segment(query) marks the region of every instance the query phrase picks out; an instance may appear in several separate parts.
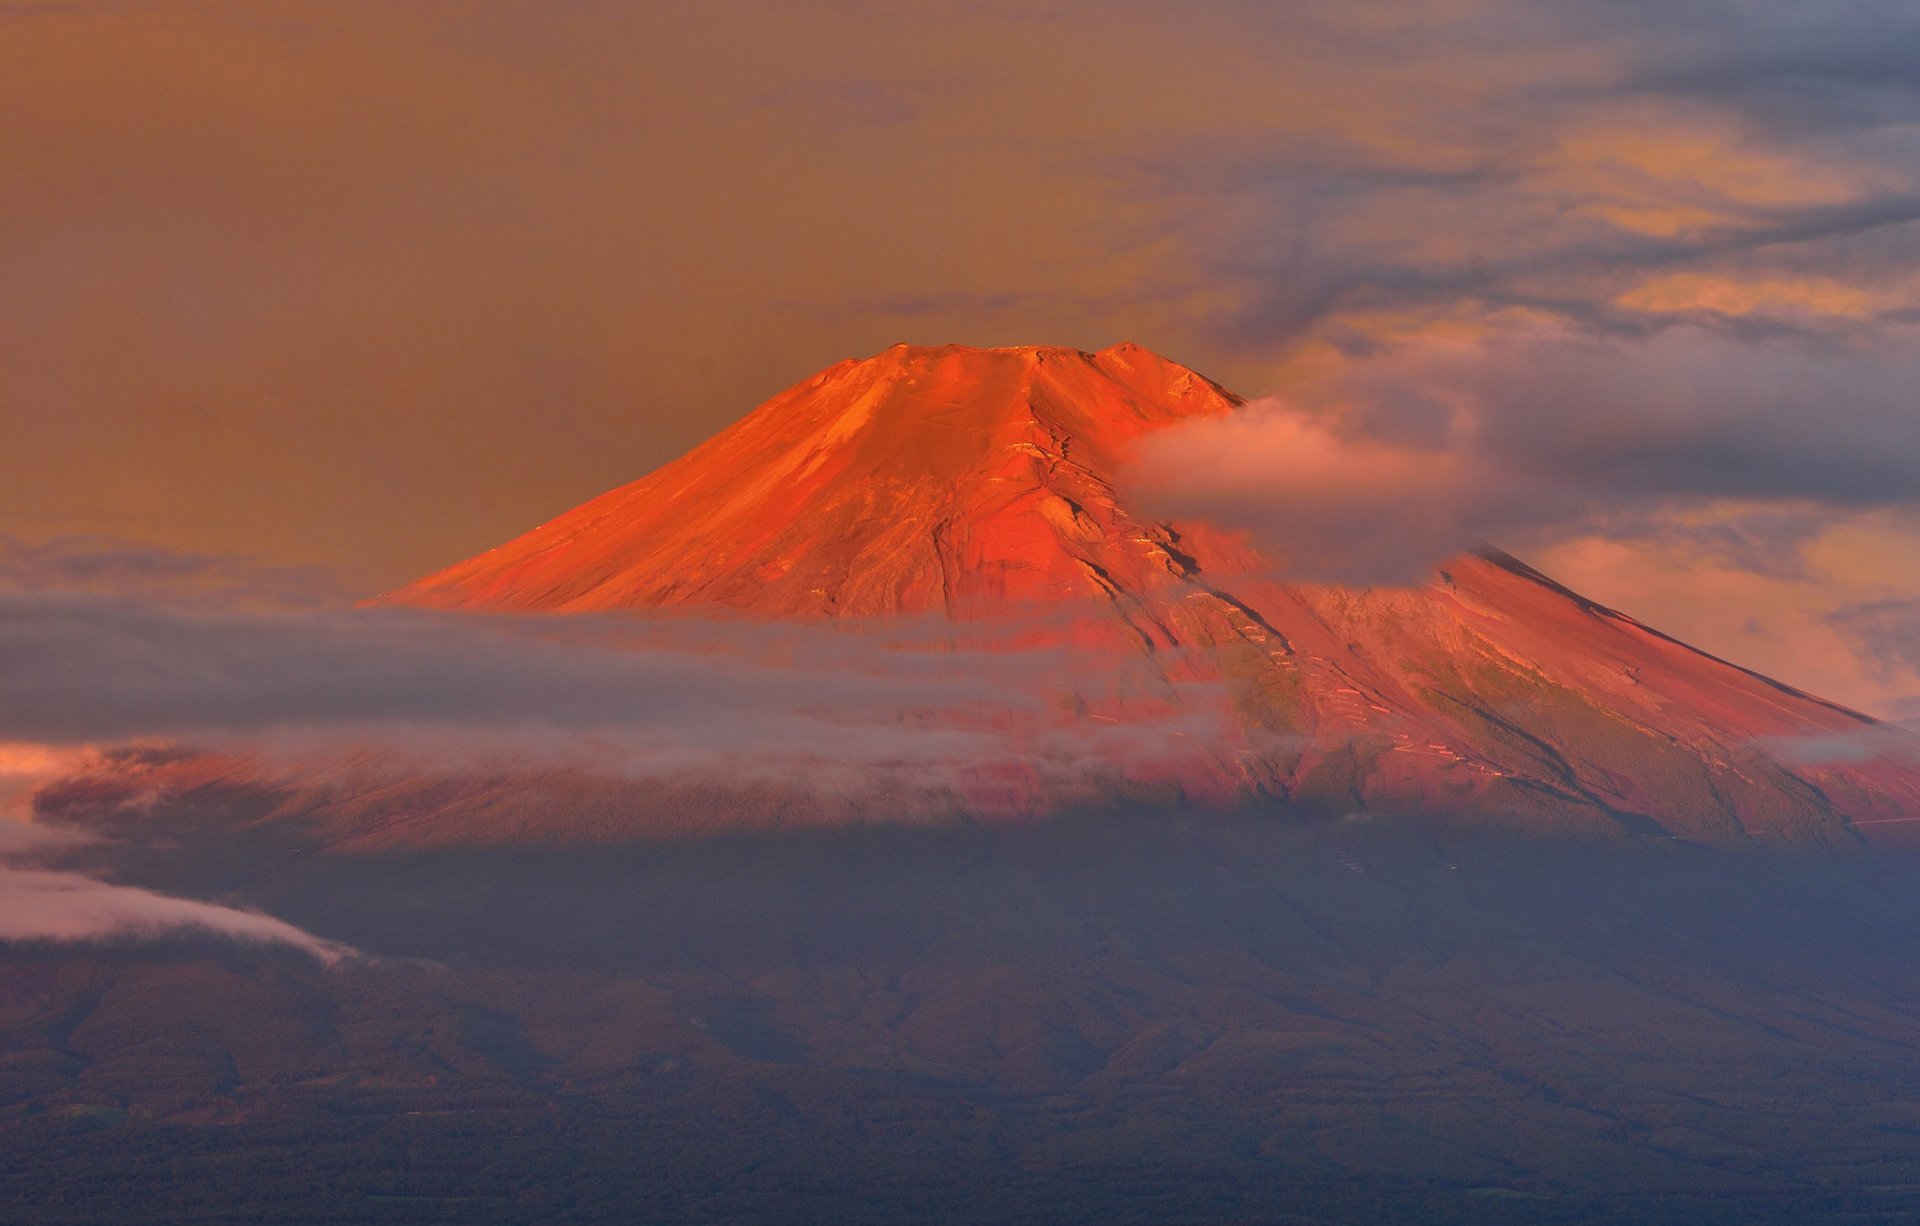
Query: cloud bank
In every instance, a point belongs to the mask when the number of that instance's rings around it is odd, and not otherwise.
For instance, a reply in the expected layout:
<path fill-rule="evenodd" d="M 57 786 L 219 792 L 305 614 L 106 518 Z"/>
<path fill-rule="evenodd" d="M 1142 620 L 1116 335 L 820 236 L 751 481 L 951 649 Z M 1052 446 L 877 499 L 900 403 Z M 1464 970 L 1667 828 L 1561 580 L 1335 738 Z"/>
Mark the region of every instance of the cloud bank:
<path fill-rule="evenodd" d="M 382 761 L 396 772 L 488 777 L 507 771 L 571 770 L 605 778 L 657 780 L 732 788 L 769 785 L 826 795 L 908 795 L 966 786 L 1007 771 L 1070 784 L 1116 768 L 1149 769 L 1213 741 L 1222 706 L 1207 686 L 1115 671 L 1111 661 L 1063 645 L 1008 648 L 1010 639 L 1062 642 L 1045 624 L 972 628 L 934 621 L 841 628 L 685 618 L 509 618 L 389 608 L 256 611 L 79 594 L 0 593 L 0 736 L 62 762 L 92 746 L 132 742 L 175 744 L 244 756 L 260 769 L 310 773 L 351 758 L 361 772 Z M 1065 720 L 1050 695 L 1077 692 L 1096 709 L 1124 710 L 1126 721 Z"/>

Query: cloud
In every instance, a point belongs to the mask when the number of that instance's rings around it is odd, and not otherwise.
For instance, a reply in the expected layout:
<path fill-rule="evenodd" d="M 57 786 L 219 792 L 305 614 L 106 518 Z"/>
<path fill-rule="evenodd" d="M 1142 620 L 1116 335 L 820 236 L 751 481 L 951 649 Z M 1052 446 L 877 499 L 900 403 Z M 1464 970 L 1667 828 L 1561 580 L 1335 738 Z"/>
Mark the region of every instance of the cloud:
<path fill-rule="evenodd" d="M 1787 738 L 1770 738 L 1759 742 L 1760 747 L 1792 766 L 1811 766 L 1859 763 L 1881 758 L 1909 761 L 1915 757 L 1910 735 L 1880 726 L 1855 732 L 1837 733 Z"/>
<path fill-rule="evenodd" d="M 1835 610 L 1827 616 L 1829 623 L 1854 643 L 1861 657 L 1869 661 L 1883 676 L 1920 674 L 1920 598 L 1893 598 L 1852 604 Z"/>
<path fill-rule="evenodd" d="M 1585 329 L 1643 330 L 1659 322 L 1615 307 L 1640 281 L 1677 271 L 1735 281 L 1810 262 L 1853 283 L 1899 281 L 1903 265 L 1864 258 L 1870 250 L 1913 251 L 1916 189 L 1911 129 L 1920 98 L 1887 49 L 1911 45 L 1920 33 L 1912 14 L 1890 6 L 1852 6 L 1845 19 L 1810 21 L 1791 5 L 1709 6 L 1712 22 L 1672 7 L 1600 3 L 1560 6 L 1489 2 L 1450 10 L 1403 4 L 1360 5 L 1372 20 L 1275 20 L 1297 43 L 1285 56 L 1313 57 L 1333 92 L 1321 107 L 1283 114 L 1260 128 L 1221 126 L 1195 150 L 1140 154 L 1142 189 L 1190 204 L 1180 219 L 1224 301 L 1230 284 L 1241 297 L 1217 316 L 1245 343 L 1287 343 L 1343 323 L 1381 327 L 1383 314 L 1437 324 L 1518 308 Z M 1873 96 L 1873 106 L 1835 106 L 1842 92 Z"/>
<path fill-rule="evenodd" d="M 350 947 L 319 938 L 292 925 L 260 913 L 163 895 L 142 889 L 100 881 L 82 874 L 0 865 L 0 941 L 90 943 L 153 939 L 185 932 L 210 934 L 249 943 L 288 946 L 331 966 L 356 954 Z"/>
<path fill-rule="evenodd" d="M 1407 340 L 1295 387 L 1287 400 L 1258 401 L 1231 418 L 1198 420 L 1149 439 L 1134 478 L 1169 513 L 1205 516 L 1259 532 L 1300 577 L 1413 582 L 1452 552 L 1489 540 L 1516 548 L 1541 548 L 1577 536 L 1670 534 L 1720 558 L 1760 569 L 1790 569 L 1799 543 L 1813 539 L 1835 511 L 1920 506 L 1920 442 L 1908 389 L 1920 382 L 1920 358 L 1890 344 L 1830 351 L 1795 338 L 1744 342 L 1704 328 L 1673 329 L 1645 339 L 1596 338 L 1553 326 L 1497 336 Z"/>
<path fill-rule="evenodd" d="M 162 548 L 123 538 L 101 535 L 61 536 L 31 541 L 0 532 L 0 592 L 94 593 L 173 603 L 200 603 L 214 605 L 302 606 L 341 601 L 345 585 L 321 568 L 270 565 L 255 558 Z"/>
<path fill-rule="evenodd" d="M 70 746 L 23 742 L 0 742 L 0 856 L 52 838 L 55 833 L 23 825 L 31 816 L 31 797 L 38 788 L 53 780 L 75 774 L 100 764 L 100 754 L 90 745 Z"/>
<path fill-rule="evenodd" d="M 161 894 L 79 873 L 42 867 L 36 862 L 98 843 L 96 836 L 71 828 L 34 823 L 32 801 L 37 789 L 57 781 L 110 768 L 110 758 L 91 747 L 0 742 L 0 942 L 98 943 L 156 939 L 185 932 L 204 933 L 251 943 L 289 946 L 330 965 L 358 954 L 348 946 L 329 941 L 261 913 Z"/>
<path fill-rule="evenodd" d="M 263 770 L 310 776 L 351 758 L 361 775 L 379 762 L 400 773 L 463 777 L 559 769 L 618 779 L 654 779 L 734 789 L 764 784 L 836 796 L 901 795 L 964 787 L 1009 770 L 1054 784 L 1150 770 L 1217 743 L 1225 703 L 1203 682 L 1168 683 L 1142 663 L 1137 673 L 1063 645 L 1066 626 L 967 627 L 936 621 L 833 627 L 699 619 L 489 617 L 391 608 L 265 612 L 173 607 L 88 595 L 0 594 L 0 737 L 32 747 L 160 742 L 223 750 Z M 1059 705 L 1071 693 L 1095 711 L 1124 711 L 1126 723 L 1070 717 Z"/>
<path fill-rule="evenodd" d="M 1487 483 L 1479 458 L 1439 447 L 1420 447 L 1337 433 L 1329 424 L 1277 400 L 1251 403 L 1229 417 L 1204 420 L 1147 439 L 1130 481 L 1153 505 L 1176 517 L 1196 516 L 1231 527 L 1253 529 L 1269 553 L 1282 561 L 1290 577 L 1364 583 L 1424 580 L 1432 565 L 1471 543 L 1516 500 L 1516 491 Z"/>
<path fill-rule="evenodd" d="M 697 726 L 719 714 L 746 733 L 761 712 L 771 721 L 799 707 L 848 713 L 875 704 L 921 699 L 950 705 L 994 699 L 996 679 L 1014 674 L 1021 663 L 897 650 L 918 627 L 862 639 L 825 629 L 612 618 L 516 619 L 384 609 L 282 614 L 170 609 L 121 598 L 0 595 L 0 686 L 12 700 L 0 712 L 0 735 L 22 740 L 80 743 L 136 737 L 261 732 L 272 728 L 367 724 L 576 728 Z"/>
<path fill-rule="evenodd" d="M 1410 582 L 1447 552 L 1486 540 L 1535 553 L 1581 537 L 1664 538 L 1730 562 L 1784 573 L 1802 565 L 1798 547 L 1863 510 L 1912 505 L 1920 488 L 1920 434 L 1912 420 L 1920 246 L 1920 83 L 1900 53 L 1920 41 L 1920 19 L 1901 5 L 1862 4 L 1816 18 L 1794 5 L 1516 4 L 1496 2 L 1453 7 L 1364 3 L 1324 17 L 1276 16 L 1247 40 L 1286 30 L 1345 85 L 1258 128 L 1225 126 L 1187 148 L 1138 151 L 1130 164 L 1137 193 L 1176 210 L 1165 241 L 1206 271 L 1211 342 L 1233 361 L 1261 349 L 1273 355 L 1263 397 L 1243 423 L 1199 423 L 1150 450 L 1142 481 L 1170 508 L 1255 528 L 1307 577 Z"/>
<path fill-rule="evenodd" d="M 1920 499 L 1920 433 L 1911 429 L 1911 401 L 1904 390 L 1920 372 L 1920 363 L 1903 344 L 1835 352 L 1787 339 L 1774 344 L 1738 342 L 1710 331 L 1678 329 L 1632 344 L 1579 340 L 1552 333 L 1498 339 L 1464 353 L 1443 345 L 1412 346 L 1334 381 L 1328 391 L 1374 431 L 1399 438 L 1431 429 L 1427 407 L 1438 400 L 1458 414 L 1457 437 L 1512 477 L 1578 485 L 1621 504 L 1634 499 L 1800 499 L 1847 507 L 1881 506 Z M 1844 415 L 1827 412 L 1836 403 L 1848 406 Z"/>

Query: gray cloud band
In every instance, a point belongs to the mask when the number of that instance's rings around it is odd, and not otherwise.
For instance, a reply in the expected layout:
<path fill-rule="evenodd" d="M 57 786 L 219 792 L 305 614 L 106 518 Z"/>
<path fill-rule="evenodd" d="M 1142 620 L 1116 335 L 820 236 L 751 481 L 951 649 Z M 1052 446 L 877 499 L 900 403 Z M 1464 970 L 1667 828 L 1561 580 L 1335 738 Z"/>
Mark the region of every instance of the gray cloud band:
<path fill-rule="evenodd" d="M 459 616 L 390 609 L 259 614 L 171 608 L 98 597 L 12 595 L 0 599 L 0 740 L 76 744 L 155 737 L 309 763 L 343 751 L 371 750 L 417 769 L 488 773 L 509 765 L 566 767 L 616 777 L 689 777 L 734 785 L 763 780 L 834 792 L 947 785 L 975 770 L 1011 765 L 1065 778 L 1166 753 L 1171 731 L 1205 733 L 1210 702 L 1185 703 L 1169 689 L 1167 715 L 1126 725 L 1058 719 L 1051 704 L 1062 691 L 1099 697 L 1129 682 L 1111 666 L 1063 649 L 1006 649 L 943 621 L 840 629 L 749 622 Z"/>

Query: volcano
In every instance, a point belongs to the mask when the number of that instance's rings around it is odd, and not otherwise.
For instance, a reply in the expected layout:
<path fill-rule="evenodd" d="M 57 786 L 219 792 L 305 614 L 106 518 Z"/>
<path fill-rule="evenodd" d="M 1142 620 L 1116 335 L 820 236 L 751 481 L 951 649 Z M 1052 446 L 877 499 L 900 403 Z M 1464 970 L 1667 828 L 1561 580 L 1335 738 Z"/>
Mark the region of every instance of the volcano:
<path fill-rule="evenodd" d="M 56 879 L 205 902 L 370 954 L 328 969 L 179 932 L 161 949 L 0 950 L 0 1193 L 71 1220 L 282 1220 L 291 1204 L 331 1220 L 1012 1221 L 1285 1220 L 1767 1222 L 1914 1219 L 1920 897 L 1909 863 L 1872 846 L 1920 817 L 1908 734 L 1691 649 L 1491 549 L 1449 560 L 1418 586 L 1370 589 L 1289 582 L 1284 547 L 1161 516 L 1129 490 L 1132 457 L 1151 435 L 1236 412 L 1234 395 L 1145 350 L 901 348 L 825 370 L 654 474 L 387 598 L 415 608 L 342 615 L 380 638 L 439 634 L 544 685 L 520 722 L 410 751 L 404 718 L 312 744 L 163 744 L 103 751 L 33 796 L 35 822 L 84 835 L 48 845 Z M 434 668 L 423 676 L 483 720 L 502 688 Z M 218 1212 L 198 1198 L 211 1154 L 222 1162 Z M 569 707 L 606 672 L 613 701 Z M 103 1152 L 139 1158 L 102 1179 Z"/>
<path fill-rule="evenodd" d="M 1920 784 L 1902 732 L 1704 653 L 1585 598 L 1496 549 L 1455 558 L 1417 589 L 1369 589 L 1286 582 L 1283 564 L 1232 533 L 1160 518 L 1128 501 L 1124 477 L 1139 441 L 1149 433 L 1237 409 L 1242 400 L 1196 372 L 1129 343 L 1095 353 L 1062 348 L 899 347 L 828 368 L 779 395 L 690 454 L 495 549 L 402 588 L 389 601 L 451 609 L 554 612 L 721 609 L 772 619 L 868 619 L 931 614 L 978 626 L 1052 613 L 1075 639 L 1166 682 L 1165 704 L 1216 703 L 1216 743 L 1189 746 L 1168 784 L 1182 803 L 1231 804 L 1267 800 L 1345 814 L 1392 813 L 1727 844 L 1851 844 L 1920 812 Z M 1127 720 L 1083 695 L 1061 695 L 1064 719 Z"/>
<path fill-rule="evenodd" d="M 935 611 L 961 617 L 986 615 L 1013 605 L 1108 601 L 1150 638 L 1167 639 L 1149 608 L 1198 590 L 1195 563 L 1179 548 L 1180 532 L 1126 508 L 1114 481 L 1141 436 L 1191 418 L 1230 412 L 1241 401 L 1195 373 L 1130 344 L 1094 354 L 1062 349 L 911 348 L 902 344 L 866 361 L 843 361 L 782 394 L 689 455 L 628 486 L 612 491 L 508 544 L 402 589 L 394 600 L 440 607 L 556 611 L 719 605 L 765 615 L 858 617 Z"/>

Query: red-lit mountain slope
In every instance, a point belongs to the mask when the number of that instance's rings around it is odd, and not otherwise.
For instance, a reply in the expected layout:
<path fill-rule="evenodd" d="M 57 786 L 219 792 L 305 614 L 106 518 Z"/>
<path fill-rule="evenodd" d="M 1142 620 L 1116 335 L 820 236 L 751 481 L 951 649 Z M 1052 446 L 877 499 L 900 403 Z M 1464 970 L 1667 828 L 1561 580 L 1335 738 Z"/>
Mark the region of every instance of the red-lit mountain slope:
<path fill-rule="evenodd" d="M 1421 589 L 1350 589 L 1283 582 L 1284 559 L 1263 559 L 1241 540 L 1198 524 L 1171 524 L 1127 503 L 1125 467 L 1140 436 L 1197 416 L 1232 412 L 1239 399 L 1192 371 L 1130 344 L 1092 354 L 1057 348 L 895 347 L 871 359 L 839 363 L 780 395 L 685 457 L 496 549 L 394 592 L 391 601 L 446 608 L 539 611 L 724 608 L 766 617 L 861 618 L 935 612 L 981 627 L 1045 612 L 1077 642 L 1167 683 L 1149 707 L 1209 707 L 1218 733 L 1148 767 L 1111 763 L 1112 779 L 1206 805 L 1270 797 L 1337 811 L 1442 815 L 1454 820 L 1692 838 L 1719 843 L 1846 843 L 1920 813 L 1920 774 L 1897 752 L 1860 753 L 1851 739 L 1901 736 L 1871 720 L 1696 651 L 1577 595 L 1497 551 L 1455 559 Z M 1061 721 L 1127 721 L 1143 708 L 1083 692 L 1058 695 Z M 1036 808 L 1052 802 L 1036 782 L 1020 803 Z"/>
<path fill-rule="evenodd" d="M 870 360 L 843 362 L 790 389 L 677 462 L 570 512 L 514 541 L 401 590 L 395 600 L 446 607 L 566 611 L 720 605 L 766 614 L 856 616 L 937 610 L 955 613 L 1020 600 L 1053 602 L 1109 593 L 1125 597 L 1153 590 L 1176 574 L 1165 527 L 1134 518 L 1116 500 L 1111 478 L 1139 436 L 1192 416 L 1229 412 L 1239 400 L 1191 371 L 1129 345 L 1092 355 L 1061 349 L 895 348 Z"/>

